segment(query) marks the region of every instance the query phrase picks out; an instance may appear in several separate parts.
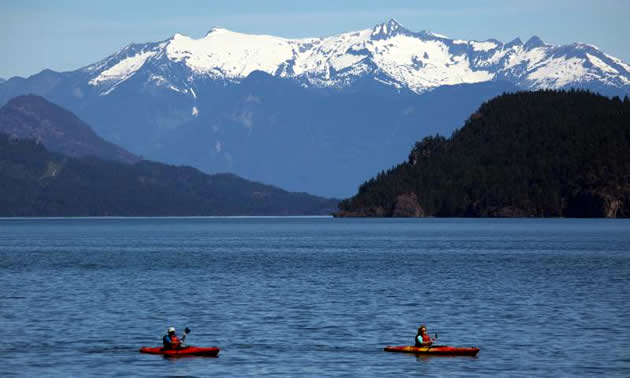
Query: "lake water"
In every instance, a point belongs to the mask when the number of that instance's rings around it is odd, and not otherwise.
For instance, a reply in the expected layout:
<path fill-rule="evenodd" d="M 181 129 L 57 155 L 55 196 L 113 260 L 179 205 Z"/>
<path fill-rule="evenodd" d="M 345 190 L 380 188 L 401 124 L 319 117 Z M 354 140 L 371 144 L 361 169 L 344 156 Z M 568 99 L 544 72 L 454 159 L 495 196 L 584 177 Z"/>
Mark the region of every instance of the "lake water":
<path fill-rule="evenodd" d="M 630 221 L 622 220 L 510 219 L 400 219 L 264 218 L 204 218 L 121 219 L 0 219 L 0 324 L 4 340 L 0 345 L 2 376 L 288 376 L 359 376 L 363 377 L 406 376 L 608 376 L 630 376 Z M 439 344 L 481 347 L 478 357 L 425 358 L 382 351 L 385 345 L 410 345 L 420 323 L 426 323 L 430 333 L 438 332 Z M 192 328 L 187 341 L 192 345 L 221 347 L 220 357 L 171 359 L 137 353 L 140 346 L 159 346 L 166 327 Z"/>

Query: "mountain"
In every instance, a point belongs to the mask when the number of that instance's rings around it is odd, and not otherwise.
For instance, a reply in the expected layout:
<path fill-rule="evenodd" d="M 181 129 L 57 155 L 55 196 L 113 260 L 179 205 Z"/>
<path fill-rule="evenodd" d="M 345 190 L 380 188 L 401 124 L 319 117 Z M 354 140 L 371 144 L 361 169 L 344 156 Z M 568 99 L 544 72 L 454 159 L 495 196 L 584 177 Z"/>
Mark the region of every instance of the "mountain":
<path fill-rule="evenodd" d="M 610 95 L 621 95 L 630 92 L 630 66 L 590 45 L 579 43 L 554 47 L 535 37 L 523 44 L 519 39 L 506 43 L 495 40 L 471 41 L 449 38 L 429 31 L 413 32 L 391 20 L 374 28 L 323 38 L 289 39 L 263 35 L 249 35 L 213 27 L 206 36 L 196 39 L 178 34 L 164 41 L 129 45 L 103 60 L 71 72 L 44 71 L 28 78 L 13 78 L 0 85 L 0 104 L 19 94 L 35 93 L 70 110 L 91 125 L 100 136 L 146 158 L 170 163 L 191 165 L 208 172 L 229 171 L 250 179 L 271 183 L 295 191 L 306 191 L 331 196 L 348 196 L 375 171 L 389 168 L 405 157 L 404 151 L 424 136 L 439 133 L 448 134 L 484 101 L 503 93 L 526 89 L 580 87 Z"/>
<path fill-rule="evenodd" d="M 0 133 L 0 216 L 180 216 L 203 215 L 299 215 L 330 214 L 337 201 L 317 197 L 302 193 L 290 193 L 267 185 L 251 182 L 230 174 L 206 175 L 191 167 L 177 167 L 146 161 L 128 164 L 89 157 L 79 159 L 48 152 L 42 144 L 32 140 L 22 140 Z"/>
<path fill-rule="evenodd" d="M 94 156 L 102 159 L 133 163 L 138 162 L 140 158 L 96 135 L 92 129 L 70 112 L 49 102 L 40 96 L 27 95 L 17 97 L 11 100 L 0 109 L 0 132 L 19 139 L 33 139 L 43 144 L 49 150 L 73 157 Z"/>
<path fill-rule="evenodd" d="M 626 96 L 622 102 L 618 97 L 612 99 L 584 91 L 567 92 L 546 90 L 534 92 L 522 92 L 500 96 L 484 104 L 449 139 L 438 136 L 425 138 L 412 149 L 408 161 L 365 182 L 354 197 L 340 203 L 338 216 L 409 216 L 558 217 L 630 217 L 630 99 Z"/>
<path fill-rule="evenodd" d="M 112 56 L 81 69 L 89 78 L 89 84 L 97 89 L 101 95 L 107 95 L 143 68 L 151 68 L 151 74 L 146 79 L 145 84 L 168 89 L 195 97 L 195 82 L 209 78 L 227 81 L 240 81 L 255 71 L 262 71 L 274 76 L 293 79 L 303 85 L 322 88 L 346 88 L 365 78 L 398 88 L 420 93 L 445 85 L 469 84 L 494 80 L 506 80 L 527 89 L 558 88 L 594 85 L 630 89 L 630 65 L 602 52 L 594 46 L 582 43 L 560 46 L 547 45 L 536 35 L 523 44 L 518 38 L 506 44 L 496 40 L 478 41 L 450 39 L 442 35 L 426 31 L 415 33 L 407 30 L 393 19 L 372 28 L 325 38 L 287 39 L 263 35 L 249 35 L 213 27 L 203 38 L 195 39 L 178 34 L 163 42 L 130 45 Z"/>

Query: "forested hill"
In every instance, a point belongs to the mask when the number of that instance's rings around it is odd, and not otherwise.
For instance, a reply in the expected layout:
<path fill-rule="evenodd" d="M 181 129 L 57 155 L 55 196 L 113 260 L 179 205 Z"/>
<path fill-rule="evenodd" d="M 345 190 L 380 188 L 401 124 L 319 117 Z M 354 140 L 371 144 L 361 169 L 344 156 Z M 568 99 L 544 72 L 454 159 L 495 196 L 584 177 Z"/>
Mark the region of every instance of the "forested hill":
<path fill-rule="evenodd" d="M 230 174 L 207 175 L 191 167 L 178 167 L 144 161 L 132 165 L 119 162 L 102 160 L 95 158 L 72 158 L 47 151 L 43 145 L 32 140 L 20 140 L 0 133 L 0 216 L 99 216 L 224 215 L 302 215 L 331 214 L 338 202 L 302 193 L 292 193 L 270 186 L 249 181 Z"/>
<path fill-rule="evenodd" d="M 502 95 L 484 104 L 449 138 L 438 136 L 425 138 L 414 146 L 407 161 L 361 185 L 357 195 L 340 203 L 338 216 L 385 216 L 556 217 L 630 217 L 630 101 L 627 96 L 622 100 L 616 97 L 612 99 L 584 91 L 536 91 Z"/>
<path fill-rule="evenodd" d="M 33 95 L 24 95 L 12 99 L 0 109 L 0 132 L 21 139 L 33 139 L 42 143 L 49 151 L 58 152 L 71 157 L 93 156 L 106 160 L 112 160 L 135 164 L 140 158 L 118 146 L 106 141 L 95 133 L 90 126 L 83 122 L 72 113 L 65 109 L 48 101 L 42 97 Z"/>

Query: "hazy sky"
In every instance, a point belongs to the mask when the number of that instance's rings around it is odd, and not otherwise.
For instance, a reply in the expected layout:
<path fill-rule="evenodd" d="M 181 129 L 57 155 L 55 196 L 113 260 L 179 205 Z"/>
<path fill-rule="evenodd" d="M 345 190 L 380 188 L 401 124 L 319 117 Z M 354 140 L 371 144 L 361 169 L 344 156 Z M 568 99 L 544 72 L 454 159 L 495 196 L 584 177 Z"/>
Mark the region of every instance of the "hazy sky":
<path fill-rule="evenodd" d="M 201 37 L 213 26 L 221 26 L 238 32 L 271 34 L 286 37 L 326 36 L 343 32 L 369 28 L 392 17 L 412 31 L 429 30 L 454 38 L 484 40 L 492 37 L 507 42 L 519 36 L 524 42 L 533 35 L 538 35 L 547 43 L 562 44 L 580 41 L 593 44 L 608 53 L 630 63 L 630 0 L 529 0 L 523 1 L 503 0 L 421 1 L 321 0 L 315 1 L 233 0 L 229 1 L 125 0 L 88 1 L 70 0 L 0 0 L 0 50 L 2 54 L 0 77 L 28 76 L 47 68 L 59 71 L 73 70 L 106 57 L 129 43 L 165 40 L 177 32 L 194 37 Z"/>

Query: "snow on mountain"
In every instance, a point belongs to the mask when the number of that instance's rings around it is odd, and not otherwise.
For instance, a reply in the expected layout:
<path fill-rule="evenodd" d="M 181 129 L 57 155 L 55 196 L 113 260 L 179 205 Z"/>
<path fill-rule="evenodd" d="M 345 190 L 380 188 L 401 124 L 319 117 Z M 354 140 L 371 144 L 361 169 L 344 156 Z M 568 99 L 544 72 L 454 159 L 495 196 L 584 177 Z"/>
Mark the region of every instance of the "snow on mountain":
<path fill-rule="evenodd" d="M 594 46 L 582 43 L 560 46 L 546 44 L 536 35 L 523 44 L 519 38 L 506 44 L 496 40 L 476 41 L 453 39 L 429 31 L 411 32 L 392 19 L 373 28 L 322 38 L 289 39 L 265 35 L 250 35 L 214 27 L 204 37 L 197 39 L 178 34 L 163 42 L 130 45 L 104 60 L 83 69 L 90 77 L 89 84 L 97 89 L 101 95 L 106 95 L 141 70 L 148 69 L 147 82 L 196 97 L 193 87 L 197 80 L 215 79 L 238 82 L 257 70 L 276 76 L 297 80 L 305 86 L 342 88 L 350 86 L 359 79 L 369 78 L 386 84 L 420 93 L 442 86 L 498 80 L 507 80 L 526 89 L 557 88 L 572 86 L 586 86 L 596 83 L 619 88 L 630 85 L 630 66 L 619 59 L 604 53 Z"/>
<path fill-rule="evenodd" d="M 232 32 L 228 30 L 214 27 L 204 38 L 196 39 L 177 34 L 172 38 L 166 47 L 166 53 L 169 59 L 175 62 L 184 62 L 194 73 L 232 79 L 245 77 L 254 70 L 259 70 L 272 73 L 285 61 L 291 59 L 298 42 L 264 35 L 250 35 Z"/>
<path fill-rule="evenodd" d="M 89 85 L 97 87 L 101 90 L 101 95 L 107 95 L 122 83 L 133 76 L 136 72 L 142 68 L 148 59 L 156 57 L 163 54 L 163 50 L 167 43 L 162 41 L 161 43 L 131 44 L 127 46 L 115 54 L 82 69 L 92 77 L 89 81 Z"/>
<path fill-rule="evenodd" d="M 92 79 L 89 83 L 93 85 L 97 85 L 102 82 L 113 81 L 124 81 L 136 72 L 145 62 L 149 58 L 155 55 L 156 51 L 141 51 L 140 53 L 123 59 L 116 64 L 101 72 L 96 78 Z"/>

